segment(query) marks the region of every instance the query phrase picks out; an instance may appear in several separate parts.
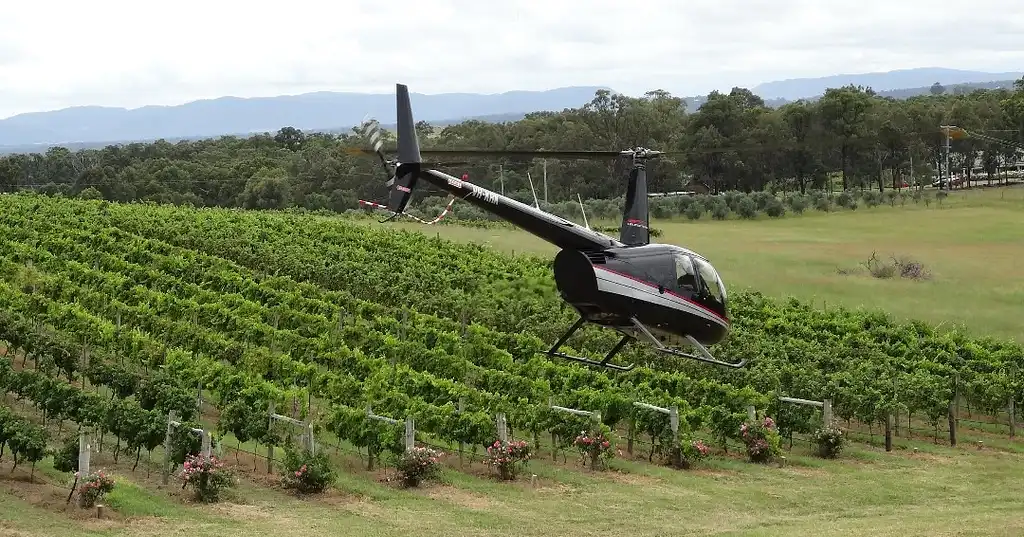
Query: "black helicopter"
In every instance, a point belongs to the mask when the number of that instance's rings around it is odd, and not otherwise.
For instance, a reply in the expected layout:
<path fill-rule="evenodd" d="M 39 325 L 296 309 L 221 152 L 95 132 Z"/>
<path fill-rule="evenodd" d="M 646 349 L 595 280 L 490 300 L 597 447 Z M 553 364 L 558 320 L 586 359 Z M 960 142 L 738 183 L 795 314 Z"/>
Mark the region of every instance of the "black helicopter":
<path fill-rule="evenodd" d="M 679 246 L 650 243 L 646 161 L 666 153 L 642 148 L 619 151 L 542 151 L 420 150 L 407 85 L 397 84 L 397 160 L 389 160 L 381 148 L 379 124 L 372 120 L 364 124 L 374 149 L 355 148 L 352 152 L 377 155 L 388 171 L 390 194 L 386 209 L 393 213 L 385 222 L 403 213 L 420 178 L 561 248 L 554 260 L 554 277 L 562 298 L 579 312 L 580 319 L 547 351 L 548 355 L 621 371 L 631 371 L 636 365 L 621 366 L 609 362 L 631 340 L 645 340 L 660 352 L 733 368 L 744 367 L 746 359 L 734 364 L 715 359 L 705 346 L 724 340 L 730 329 L 725 285 L 713 266 L 701 255 Z M 422 155 L 469 156 L 630 159 L 631 166 L 619 240 L 434 169 L 425 169 L 422 160 Z M 599 361 L 558 352 L 567 339 L 587 322 L 613 329 L 622 334 L 622 339 Z M 692 354 L 672 348 L 679 345 L 693 346 L 700 354 Z"/>

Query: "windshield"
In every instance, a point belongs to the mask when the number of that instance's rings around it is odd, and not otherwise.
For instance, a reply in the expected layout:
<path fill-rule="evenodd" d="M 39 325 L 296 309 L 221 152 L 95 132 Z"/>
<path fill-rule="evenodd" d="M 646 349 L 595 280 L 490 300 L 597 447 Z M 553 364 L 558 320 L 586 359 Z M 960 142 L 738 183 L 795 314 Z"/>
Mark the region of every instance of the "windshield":
<path fill-rule="evenodd" d="M 693 262 L 701 278 L 706 285 L 705 291 L 718 301 L 724 305 L 727 297 L 725 287 L 720 277 L 710 263 L 697 258 L 693 258 Z"/>
<path fill-rule="evenodd" d="M 692 292 L 697 292 L 697 282 L 696 273 L 689 256 L 681 253 L 674 254 L 676 275 L 677 282 L 680 290 Z"/>

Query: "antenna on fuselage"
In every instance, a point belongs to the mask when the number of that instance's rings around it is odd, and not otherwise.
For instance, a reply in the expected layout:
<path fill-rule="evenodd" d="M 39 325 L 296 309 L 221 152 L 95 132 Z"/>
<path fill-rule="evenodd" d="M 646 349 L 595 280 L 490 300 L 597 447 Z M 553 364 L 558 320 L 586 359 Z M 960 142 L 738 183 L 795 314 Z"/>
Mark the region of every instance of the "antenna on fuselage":
<path fill-rule="evenodd" d="M 531 188 L 535 202 L 535 208 L 540 209 L 539 206 L 539 202 L 530 173 L 528 171 L 528 178 Z"/>
<path fill-rule="evenodd" d="M 581 198 L 579 194 L 577 194 L 577 195 L 583 216 L 584 222 L 585 227 L 589 230 L 590 229 L 585 212 L 584 206 Z"/>

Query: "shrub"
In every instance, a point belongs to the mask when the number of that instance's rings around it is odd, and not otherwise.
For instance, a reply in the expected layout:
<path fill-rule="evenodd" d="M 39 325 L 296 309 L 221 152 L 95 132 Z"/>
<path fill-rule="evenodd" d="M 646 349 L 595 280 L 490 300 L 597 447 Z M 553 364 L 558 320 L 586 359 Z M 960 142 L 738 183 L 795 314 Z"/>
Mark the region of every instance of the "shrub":
<path fill-rule="evenodd" d="M 813 435 L 813 439 L 817 444 L 817 451 L 819 456 L 823 458 L 836 458 L 842 450 L 845 440 L 841 430 L 833 425 L 827 425 L 817 430 Z"/>
<path fill-rule="evenodd" d="M 814 204 L 816 209 L 820 211 L 827 212 L 830 210 L 831 206 L 830 200 L 826 197 L 822 196 L 815 199 Z"/>
<path fill-rule="evenodd" d="M 878 205 L 882 202 L 882 194 L 874 191 L 868 190 L 870 191 L 864 191 L 862 195 L 862 199 L 867 207 L 874 207 Z"/>
<path fill-rule="evenodd" d="M 782 202 L 777 199 L 773 197 L 767 203 L 765 209 L 767 215 L 773 218 L 777 218 L 782 217 L 785 213 L 785 208 Z"/>
<path fill-rule="evenodd" d="M 850 208 L 856 205 L 856 203 L 852 195 L 848 192 L 844 191 L 839 194 L 835 197 L 835 205 L 839 207 L 846 208 Z"/>
<path fill-rule="evenodd" d="M 396 467 L 403 485 L 407 487 L 416 487 L 425 480 L 436 479 L 440 476 L 440 463 L 441 452 L 425 447 L 413 447 L 402 454 L 399 458 Z"/>
<path fill-rule="evenodd" d="M 685 208 L 684 212 L 686 217 L 691 220 L 698 220 L 703 214 L 705 210 L 702 204 L 698 202 L 693 202 Z"/>
<path fill-rule="evenodd" d="M 724 203 L 719 202 L 713 205 L 711 209 L 711 214 L 713 219 L 718 220 L 724 220 L 728 216 L 729 210 L 728 206 Z"/>
<path fill-rule="evenodd" d="M 752 219 L 757 216 L 758 208 L 754 200 L 745 196 L 738 200 L 735 212 L 742 218 L 747 219 Z"/>
<path fill-rule="evenodd" d="M 781 454 L 781 438 L 773 419 L 766 416 L 760 421 L 748 421 L 741 425 L 740 430 L 741 436 L 746 448 L 748 457 L 752 463 L 765 463 L 769 462 Z"/>
<path fill-rule="evenodd" d="M 788 204 L 791 210 L 796 214 L 801 214 L 806 209 L 808 205 L 808 201 L 807 197 L 799 194 L 791 196 L 788 200 Z"/>
<path fill-rule="evenodd" d="M 89 474 L 82 482 L 79 489 L 79 505 L 84 508 L 92 508 L 100 498 L 113 490 L 115 483 L 102 469 L 100 471 Z M 77 471 L 75 474 L 76 479 L 80 476 Z"/>
<path fill-rule="evenodd" d="M 529 445 L 526 441 L 509 441 L 503 442 L 499 440 L 487 448 L 487 459 L 484 461 L 497 469 L 502 480 L 514 480 L 521 467 L 525 465 L 531 456 Z"/>
<path fill-rule="evenodd" d="M 78 472 L 79 441 L 77 437 L 72 436 L 64 443 L 60 449 L 53 452 L 53 467 L 60 472 Z"/>
<path fill-rule="evenodd" d="M 284 465 L 287 471 L 282 475 L 282 485 L 287 489 L 292 489 L 302 493 L 321 493 L 334 482 L 335 474 L 328 457 L 323 453 L 313 455 L 306 451 L 296 451 L 288 448 L 285 455 Z"/>
<path fill-rule="evenodd" d="M 212 455 L 207 458 L 202 455 L 191 454 L 186 457 L 181 475 L 183 483 L 182 488 L 189 486 L 193 488 L 195 499 L 204 502 L 209 503 L 218 502 L 224 490 L 233 486 L 235 482 L 229 471 L 224 469 L 223 461 Z"/>
<path fill-rule="evenodd" d="M 610 430 L 606 426 L 602 425 L 599 430 L 593 430 L 589 432 L 584 431 L 574 439 L 573 445 L 579 450 L 584 467 L 588 458 L 590 459 L 590 465 L 592 469 L 604 468 L 604 461 L 612 456 L 612 444 L 608 436 Z"/>
<path fill-rule="evenodd" d="M 683 468 L 689 468 L 696 462 L 704 459 L 710 454 L 710 448 L 700 440 L 693 440 L 688 442 L 683 443 L 681 447 L 681 460 Z"/>

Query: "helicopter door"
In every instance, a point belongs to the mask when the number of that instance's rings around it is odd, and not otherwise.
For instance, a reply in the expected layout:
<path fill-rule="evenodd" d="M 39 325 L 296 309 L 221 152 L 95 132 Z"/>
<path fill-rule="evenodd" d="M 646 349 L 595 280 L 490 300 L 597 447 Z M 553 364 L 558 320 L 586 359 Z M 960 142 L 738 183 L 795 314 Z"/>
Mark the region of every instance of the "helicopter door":
<path fill-rule="evenodd" d="M 698 293 L 698 283 L 695 269 L 690 257 L 686 255 L 677 253 L 673 256 L 675 261 L 676 279 L 677 288 L 681 291 L 691 293 Z"/>

